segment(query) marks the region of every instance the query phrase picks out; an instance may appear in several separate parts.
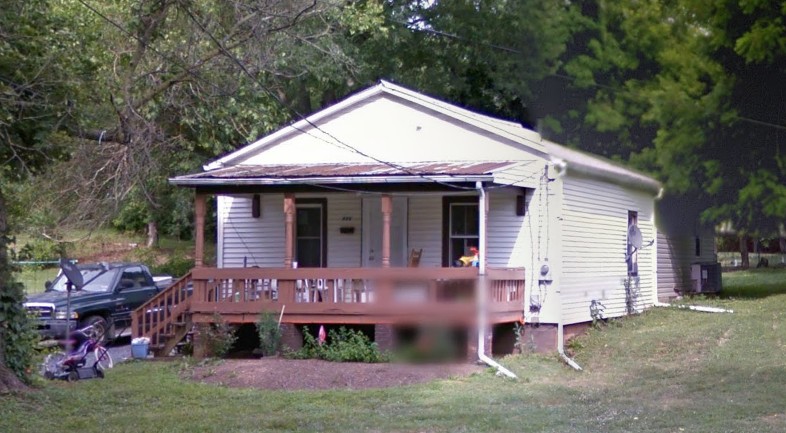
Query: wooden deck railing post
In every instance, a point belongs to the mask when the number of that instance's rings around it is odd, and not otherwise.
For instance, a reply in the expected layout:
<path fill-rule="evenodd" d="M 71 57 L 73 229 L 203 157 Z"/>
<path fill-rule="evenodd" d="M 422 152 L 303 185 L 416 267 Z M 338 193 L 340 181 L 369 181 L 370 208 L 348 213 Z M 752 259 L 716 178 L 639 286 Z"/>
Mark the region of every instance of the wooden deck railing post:
<path fill-rule="evenodd" d="M 386 268 L 390 266 L 390 235 L 391 227 L 392 203 L 392 197 L 386 194 L 381 197 L 381 209 L 383 218 L 382 249 L 382 267 Z"/>
<path fill-rule="evenodd" d="M 198 192 L 195 195 L 195 202 L 194 206 L 195 216 L 195 267 L 201 267 L 204 265 L 205 231 L 206 196 Z"/>
<path fill-rule="evenodd" d="M 285 247 L 284 268 L 292 268 L 293 263 L 295 235 L 294 231 L 295 217 L 295 199 L 293 194 L 286 194 L 284 198 L 285 230 Z"/>

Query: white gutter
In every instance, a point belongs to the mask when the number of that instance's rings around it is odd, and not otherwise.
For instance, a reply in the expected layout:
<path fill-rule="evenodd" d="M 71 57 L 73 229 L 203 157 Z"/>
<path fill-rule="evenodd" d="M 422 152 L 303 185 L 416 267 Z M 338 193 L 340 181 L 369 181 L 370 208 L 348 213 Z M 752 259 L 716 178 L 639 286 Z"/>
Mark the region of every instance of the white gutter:
<path fill-rule="evenodd" d="M 479 273 L 477 293 L 478 314 L 477 319 L 477 333 L 478 331 L 477 353 L 479 360 L 491 367 L 497 369 L 497 373 L 513 379 L 518 378 L 515 374 L 489 357 L 485 355 L 485 340 L 487 319 L 486 314 L 487 293 L 486 288 L 486 242 L 487 224 L 486 220 L 487 212 L 487 200 L 486 193 L 481 182 L 477 182 L 476 187 L 479 192 L 479 228 L 478 263 Z"/>
<path fill-rule="evenodd" d="M 734 310 L 715 307 L 700 306 L 690 305 L 676 305 L 667 303 L 657 302 L 653 306 L 660 307 L 668 307 L 680 309 L 686 309 L 694 311 L 710 313 L 733 313 Z"/>
<path fill-rule="evenodd" d="M 564 336 L 563 313 L 563 309 L 560 286 L 558 282 L 555 289 L 557 300 L 558 313 L 557 326 L 558 324 L 557 347 L 558 353 L 561 359 L 571 367 L 578 371 L 582 371 L 582 367 L 566 354 L 564 348 Z M 557 168 L 557 178 L 563 177 L 567 171 L 567 163 L 563 160 L 559 160 L 555 162 L 555 168 Z M 547 220 L 547 227 L 551 222 Z"/>
<path fill-rule="evenodd" d="M 362 176 L 330 177 L 286 178 L 267 178 L 263 179 L 255 178 L 181 178 L 177 177 L 168 179 L 170 184 L 182 186 L 223 186 L 246 185 L 293 185 L 326 184 L 377 184 L 400 183 L 422 183 L 426 181 L 436 181 L 446 183 L 460 182 L 465 183 L 488 181 L 493 181 L 493 175 L 459 176 L 435 176 L 425 175 L 423 176 Z"/>

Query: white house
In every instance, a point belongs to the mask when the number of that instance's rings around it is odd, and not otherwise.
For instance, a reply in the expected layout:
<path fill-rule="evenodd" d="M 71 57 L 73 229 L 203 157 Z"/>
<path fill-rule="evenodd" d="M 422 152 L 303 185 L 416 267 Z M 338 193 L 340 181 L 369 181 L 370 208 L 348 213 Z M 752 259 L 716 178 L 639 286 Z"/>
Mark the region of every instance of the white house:
<path fill-rule="evenodd" d="M 597 316 L 616 317 L 649 307 L 658 300 L 655 205 L 662 188 L 656 180 L 606 160 L 552 143 L 518 124 L 482 115 L 383 81 L 205 166 L 204 172 L 172 178 L 170 183 L 196 189 L 197 266 L 189 277 L 198 289 L 187 307 L 196 322 L 209 321 L 214 311 L 235 322 L 253 322 L 260 310 L 278 311 L 282 308 L 287 331 L 301 324 L 341 323 L 375 325 L 375 339 L 386 345 L 397 328 L 438 318 L 476 330 L 475 305 L 458 307 L 464 281 L 485 281 L 489 301 L 485 308 L 489 323 L 487 348 L 503 351 L 514 322 L 525 321 L 533 343 L 553 350 L 558 326 L 587 323 Z M 216 269 L 202 264 L 205 196 L 217 197 L 218 232 Z M 479 247 L 479 268 L 454 267 L 457 259 L 471 254 L 470 247 Z M 167 326 L 142 325 L 137 334 L 154 334 Z M 403 280 L 410 294 L 400 296 Z M 640 241 L 629 241 L 629 232 Z"/>

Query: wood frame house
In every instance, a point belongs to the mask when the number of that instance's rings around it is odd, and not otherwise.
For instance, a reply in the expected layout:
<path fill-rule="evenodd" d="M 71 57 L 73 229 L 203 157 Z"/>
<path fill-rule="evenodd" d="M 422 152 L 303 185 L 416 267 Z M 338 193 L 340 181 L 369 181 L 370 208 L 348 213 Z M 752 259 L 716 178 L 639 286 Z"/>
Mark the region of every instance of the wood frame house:
<path fill-rule="evenodd" d="M 615 317 L 650 306 L 657 301 L 655 248 L 644 248 L 630 255 L 627 231 L 635 224 L 645 239 L 655 241 L 654 202 L 662 188 L 655 180 L 600 158 L 562 147 L 515 123 L 484 116 L 384 81 L 206 165 L 205 171 L 173 178 L 170 183 L 195 190 L 196 266 L 189 274 L 134 313 L 133 334 L 151 336 L 154 346 L 166 354 L 191 323 L 209 323 L 217 312 L 231 323 L 254 323 L 261 311 L 282 312 L 286 345 L 298 347 L 300 325 L 344 324 L 374 326 L 374 339 L 383 347 L 393 346 L 397 329 L 437 322 L 467 331 L 468 350 L 473 351 L 478 328 L 484 333 L 485 351 L 509 351 L 514 322 L 528 322 L 532 343 L 553 350 L 557 323 L 568 325 L 589 322 L 602 304 L 605 317 Z M 217 264 L 210 268 L 203 263 L 206 201 L 210 195 L 217 199 Z M 478 248 L 477 267 L 455 267 L 456 260 L 469 254 L 471 246 Z"/>

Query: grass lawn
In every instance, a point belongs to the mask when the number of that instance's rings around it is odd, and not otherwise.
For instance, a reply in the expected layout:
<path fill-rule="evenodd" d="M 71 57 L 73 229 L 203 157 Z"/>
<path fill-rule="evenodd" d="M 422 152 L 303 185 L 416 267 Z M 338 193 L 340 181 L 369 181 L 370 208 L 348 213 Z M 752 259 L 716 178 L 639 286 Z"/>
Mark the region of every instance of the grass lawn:
<path fill-rule="evenodd" d="M 208 432 L 263 431 L 484 432 L 497 431 L 526 432 L 786 432 L 786 296 L 783 283 L 772 274 L 753 274 L 752 278 L 761 280 L 746 298 L 745 277 L 736 275 L 724 283 L 735 299 L 712 299 L 693 302 L 732 308 L 735 314 L 711 314 L 660 308 L 614 323 L 571 342 L 583 372 L 574 372 L 550 356 L 522 356 L 503 359 L 521 378 L 514 382 L 485 373 L 469 377 L 401 388 L 359 391 L 289 392 L 232 389 L 181 380 L 178 363 L 128 363 L 109 372 L 107 379 L 70 384 L 61 382 L 48 383 L 25 397 L 0 397 L 0 431 L 29 432 L 53 431 L 108 432 Z"/>
<path fill-rule="evenodd" d="M 30 294 L 39 293 L 45 291 L 45 282 L 53 280 L 56 276 L 58 272 L 58 268 L 51 268 L 41 269 L 40 267 L 36 267 L 26 266 L 28 267 L 23 267 L 21 271 L 14 274 L 14 278 L 19 282 L 23 284 L 25 288 L 25 293 Z"/>

